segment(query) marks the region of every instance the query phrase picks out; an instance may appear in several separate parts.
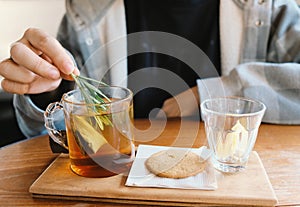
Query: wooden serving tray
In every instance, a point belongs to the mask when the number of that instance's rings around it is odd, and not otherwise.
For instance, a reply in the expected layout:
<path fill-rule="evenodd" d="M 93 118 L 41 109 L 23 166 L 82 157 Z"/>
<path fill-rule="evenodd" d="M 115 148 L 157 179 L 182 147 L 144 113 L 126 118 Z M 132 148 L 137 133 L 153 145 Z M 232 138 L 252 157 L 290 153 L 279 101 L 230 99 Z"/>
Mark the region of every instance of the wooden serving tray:
<path fill-rule="evenodd" d="M 276 206 L 277 200 L 260 158 L 256 152 L 252 152 L 249 160 L 247 169 L 240 173 L 230 175 L 218 173 L 218 189 L 214 191 L 178 189 L 152 188 L 130 187 L 125 187 L 126 177 L 121 175 L 105 178 L 87 178 L 75 175 L 70 169 L 68 156 L 61 154 L 40 176 L 31 186 L 29 190 L 33 197 L 46 198 L 67 199 L 87 201 L 95 201 L 121 203 L 136 204 L 166 205 L 177 206 L 209 206 L 226 205 L 230 206 L 234 205 L 251 206 Z"/>

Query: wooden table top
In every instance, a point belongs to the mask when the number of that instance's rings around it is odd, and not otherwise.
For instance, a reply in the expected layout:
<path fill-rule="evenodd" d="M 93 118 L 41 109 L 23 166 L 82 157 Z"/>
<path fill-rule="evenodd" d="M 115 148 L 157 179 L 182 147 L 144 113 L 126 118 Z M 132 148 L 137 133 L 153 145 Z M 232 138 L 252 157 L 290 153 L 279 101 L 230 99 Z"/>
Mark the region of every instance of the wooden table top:
<path fill-rule="evenodd" d="M 47 135 L 23 141 L 4 147 L 0 149 L 0 206 L 101 206 L 124 206 L 124 204 L 118 204 L 86 202 L 60 200 L 42 199 L 32 198 L 28 190 L 31 185 L 47 167 L 58 155 L 51 152 L 49 145 L 49 141 Z M 262 161 L 278 199 L 278 206 L 300 206 L 300 126 L 290 126 L 263 124 L 260 128 L 254 150 L 257 151 Z M 152 122 L 151 126 L 147 120 L 135 120 L 136 130 L 136 144 L 149 144 L 188 147 L 198 147 L 203 145 L 207 145 L 203 123 L 192 120 L 181 120 L 175 119 L 170 120 L 166 123 L 158 121 Z"/>

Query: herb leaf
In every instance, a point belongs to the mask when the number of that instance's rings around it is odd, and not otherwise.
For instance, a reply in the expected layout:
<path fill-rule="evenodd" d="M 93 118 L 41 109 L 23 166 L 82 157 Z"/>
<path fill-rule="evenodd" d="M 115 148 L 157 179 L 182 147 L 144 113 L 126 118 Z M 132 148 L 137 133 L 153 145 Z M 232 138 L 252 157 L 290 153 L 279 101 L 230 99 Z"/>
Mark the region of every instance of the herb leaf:
<path fill-rule="evenodd" d="M 78 75 L 76 75 L 72 73 L 71 75 L 75 82 L 79 88 L 84 99 L 87 105 L 88 104 L 99 104 L 99 106 L 92 106 L 92 112 L 94 112 L 98 113 L 102 111 L 106 111 L 106 107 L 104 103 L 108 103 L 112 101 L 98 88 L 91 83 L 92 82 L 98 84 L 98 86 L 107 86 L 108 88 L 108 85 L 100 81 L 86 77 Z M 108 125 L 112 126 L 113 125 L 109 117 L 104 115 L 105 116 L 94 116 L 95 119 L 100 129 L 102 130 L 104 129 L 104 125 Z M 88 107 L 88 110 L 90 110 L 90 107 Z"/>

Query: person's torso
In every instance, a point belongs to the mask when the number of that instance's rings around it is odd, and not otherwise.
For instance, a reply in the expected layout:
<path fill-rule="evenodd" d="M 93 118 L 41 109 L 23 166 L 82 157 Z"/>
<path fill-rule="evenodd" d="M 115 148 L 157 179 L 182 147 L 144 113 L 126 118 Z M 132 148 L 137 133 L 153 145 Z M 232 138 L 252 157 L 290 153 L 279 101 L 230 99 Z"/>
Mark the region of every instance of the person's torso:
<path fill-rule="evenodd" d="M 129 34 L 137 32 L 152 31 L 157 31 L 164 32 L 179 36 L 191 42 L 201 49 L 206 54 L 220 74 L 219 18 L 219 0 L 163 0 L 165 1 L 155 0 L 150 1 L 144 0 L 124 0 L 125 6 L 127 33 Z M 142 118 L 147 117 L 152 109 L 156 108 L 160 108 L 165 100 L 175 94 L 182 92 L 184 89 L 177 84 L 178 78 L 190 87 L 195 87 L 197 78 L 202 78 L 211 77 L 217 73 L 214 71 L 208 71 L 203 77 L 199 77 L 196 70 L 201 70 L 201 68 L 191 68 L 181 60 L 166 54 L 148 52 L 150 53 L 140 53 L 128 56 L 128 87 L 134 91 L 135 118 Z M 155 48 L 154 51 L 159 51 L 160 45 L 150 44 L 147 43 L 147 34 L 138 39 L 129 39 L 128 44 L 128 50 L 133 50 L 136 44 L 140 44 L 144 47 Z M 174 87 L 159 88 L 163 84 L 156 84 L 159 82 L 163 82 Z M 177 48 L 184 52 L 189 48 Z M 135 75 L 138 73 L 142 75 Z"/>

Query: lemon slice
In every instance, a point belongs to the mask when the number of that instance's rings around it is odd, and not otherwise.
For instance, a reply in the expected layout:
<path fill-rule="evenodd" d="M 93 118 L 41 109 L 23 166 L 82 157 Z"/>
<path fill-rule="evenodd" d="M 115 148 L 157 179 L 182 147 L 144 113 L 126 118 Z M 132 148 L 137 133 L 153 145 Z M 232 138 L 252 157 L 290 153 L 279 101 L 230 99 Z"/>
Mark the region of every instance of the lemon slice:
<path fill-rule="evenodd" d="M 247 148 L 248 138 L 248 132 L 238 119 L 235 125 L 231 128 L 231 132 L 226 135 L 224 142 L 222 142 L 222 139 L 218 138 L 217 149 L 217 153 L 219 157 L 224 157 L 233 156 L 237 153 L 239 157 L 240 156 L 245 152 Z"/>
<path fill-rule="evenodd" d="M 107 143 L 106 139 L 105 138 L 102 134 L 102 133 L 97 130 L 97 128 L 93 127 L 92 123 L 92 119 L 87 117 L 81 116 L 73 116 L 73 127 L 72 125 L 74 135 L 77 142 L 82 152 L 86 152 L 82 154 L 91 153 L 96 153 L 100 148 L 102 146 Z"/>
<path fill-rule="evenodd" d="M 237 133 L 235 140 L 235 146 L 234 150 L 237 155 L 238 156 L 240 157 L 241 156 L 246 152 L 248 144 L 248 138 L 249 134 L 244 125 L 246 125 L 245 120 L 241 119 L 241 122 L 239 119 L 233 128 L 232 126 L 232 130 L 236 132 L 234 133 Z"/>

